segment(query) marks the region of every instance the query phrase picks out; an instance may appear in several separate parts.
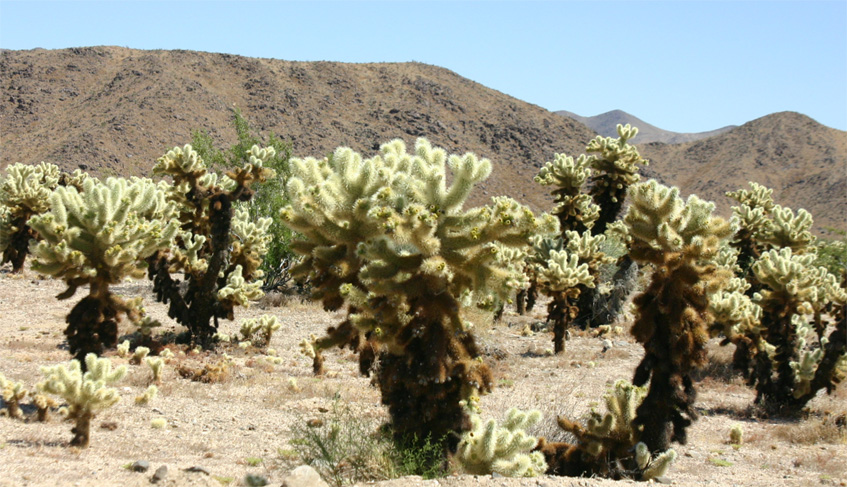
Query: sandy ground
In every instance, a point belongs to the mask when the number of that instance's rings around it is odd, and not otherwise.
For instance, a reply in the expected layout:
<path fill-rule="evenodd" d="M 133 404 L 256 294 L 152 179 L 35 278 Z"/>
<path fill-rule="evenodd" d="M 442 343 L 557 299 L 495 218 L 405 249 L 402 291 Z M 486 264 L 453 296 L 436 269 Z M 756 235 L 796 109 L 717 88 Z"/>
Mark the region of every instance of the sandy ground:
<path fill-rule="evenodd" d="M 278 317 L 284 328 L 273 335 L 270 346 L 282 360 L 277 365 L 263 358 L 264 351 L 230 347 L 217 354 L 179 355 L 166 366 L 159 395 L 147 405 L 136 405 L 134 399 L 146 389 L 152 376 L 146 365 L 130 365 L 128 375 L 117 385 L 123 400 L 94 419 L 89 449 L 68 448 L 71 425 L 56 415 L 48 423 L 0 417 L 0 486 L 150 486 L 150 476 L 164 464 L 169 473 L 158 485 L 201 486 L 244 485 L 247 474 L 261 475 L 277 486 L 291 469 L 302 463 L 289 444 L 294 426 L 324 416 L 338 404 L 348 405 L 359 417 L 377 424 L 388 418 L 377 391 L 367 378 L 358 376 L 355 357 L 348 350 L 326 352 L 326 376 L 313 377 L 310 360 L 299 353 L 298 342 L 340 321 L 341 314 L 326 313 L 317 306 L 293 300 L 282 306 L 257 305 L 238 312 L 235 322 L 223 322 L 221 331 L 236 336 L 242 319 L 270 313 Z M 811 416 L 799 422 L 757 418 L 749 412 L 755 394 L 738 380 L 719 373 L 698 382 L 700 419 L 690 428 L 688 445 L 674 447 L 680 456 L 667 476 L 674 486 L 780 486 L 847 485 L 847 433 L 831 419 L 847 410 L 845 386 L 834 396 L 816 398 L 811 404 Z M 603 352 L 603 338 L 582 334 L 571 339 L 563 356 L 545 355 L 552 346 L 550 333 L 521 336 L 520 332 L 527 324 L 545 319 L 544 307 L 537 307 L 530 316 L 517 316 L 508 309 L 501 323 L 491 326 L 481 323 L 478 336 L 499 387 L 480 401 L 485 416 L 501 417 L 510 406 L 541 409 L 545 417 L 535 434 L 556 436 L 555 415 L 579 418 L 599 403 L 606 388 L 619 378 L 629 378 L 643 351 L 627 334 L 610 337 L 613 347 Z M 54 299 L 64 286 L 28 271 L 19 277 L 0 271 L 0 373 L 32 389 L 41 378 L 39 367 L 64 362 L 70 358 L 63 338 L 64 317 L 82 294 L 64 302 Z M 486 476 L 454 475 L 434 480 L 406 477 L 374 483 L 383 487 L 428 486 L 611 486 L 633 482 L 544 476 L 536 479 L 511 479 Z M 178 363 L 202 364 L 219 362 L 224 351 L 233 358 L 228 379 L 211 384 L 192 381 L 177 374 Z M 147 311 L 164 324 L 163 331 L 181 328 L 166 316 L 164 306 L 154 303 L 147 281 L 119 285 L 115 291 L 124 296 L 144 296 Z M 742 423 L 746 442 L 735 450 L 728 441 L 730 427 Z M 730 352 L 713 344 L 717 372 Z M 139 460 L 148 461 L 151 469 L 141 474 L 126 467 Z M 165 428 L 153 428 L 153 419 L 165 418 Z M 126 364 L 128 360 L 112 355 L 114 364 Z M 291 377 L 297 382 L 298 392 L 289 387 Z M 184 470 L 201 466 L 207 473 Z"/>

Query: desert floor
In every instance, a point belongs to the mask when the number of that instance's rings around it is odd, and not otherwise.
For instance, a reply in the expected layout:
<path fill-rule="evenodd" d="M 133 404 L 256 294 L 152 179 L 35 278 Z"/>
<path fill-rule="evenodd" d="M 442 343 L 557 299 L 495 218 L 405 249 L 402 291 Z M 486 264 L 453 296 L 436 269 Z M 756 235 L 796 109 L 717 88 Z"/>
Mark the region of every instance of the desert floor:
<path fill-rule="evenodd" d="M 0 486 L 150 486 L 150 478 L 161 465 L 168 465 L 168 474 L 158 485 L 245 485 L 248 473 L 266 478 L 270 485 L 280 485 L 290 470 L 303 462 L 289 442 L 306 421 L 329 418 L 339 408 L 349 408 L 358 422 L 375 427 L 388 418 L 377 391 L 367 378 L 359 377 L 355 355 L 346 350 L 325 352 L 327 375 L 313 377 L 310 360 L 299 352 L 298 342 L 340 321 L 342 314 L 324 312 L 318 305 L 270 296 L 248 309 L 238 311 L 235 322 L 223 322 L 219 331 L 236 336 L 242 319 L 271 313 L 284 324 L 269 343 L 279 359 L 267 358 L 267 350 L 226 345 L 217 352 L 179 354 L 166 364 L 158 395 L 148 405 L 136 405 L 135 400 L 148 386 L 152 371 L 145 365 L 130 365 L 127 377 L 117 384 L 122 400 L 115 406 L 100 413 L 93 422 L 89 449 L 68 448 L 72 425 L 56 414 L 46 423 L 0 417 Z M 800 422 L 761 418 L 751 407 L 755 393 L 727 371 L 726 362 L 732 353 L 715 342 L 710 347 L 712 364 L 697 385 L 700 417 L 689 430 L 689 444 L 674 446 L 679 456 L 667 476 L 674 486 L 780 486 L 847 485 L 847 430 L 843 425 L 847 404 L 847 386 L 834 395 L 817 397 L 810 405 L 809 415 Z M 481 399 L 482 415 L 500 418 L 509 407 L 541 409 L 545 418 L 533 433 L 555 439 L 561 436 L 554 423 L 557 414 L 577 419 L 602 402 L 602 393 L 617 379 L 630 377 L 644 350 L 626 332 L 605 338 L 577 332 L 568 342 L 565 354 L 550 355 L 552 333 L 541 332 L 527 337 L 520 333 L 527 325 L 544 320 L 545 308 L 539 305 L 529 316 L 518 316 L 509 308 L 500 323 L 491 326 L 489 316 L 476 313 L 478 339 L 495 374 L 497 389 Z M 40 367 L 70 360 L 64 338 L 65 316 L 86 290 L 63 302 L 54 297 L 65 289 L 60 282 L 43 279 L 30 271 L 14 276 L 4 267 L 0 273 L 0 373 L 32 390 L 41 379 Z M 432 480 L 410 477 L 379 481 L 379 486 L 610 486 L 633 482 L 544 476 L 532 479 L 511 479 L 487 476 L 452 475 Z M 128 297 L 143 296 L 147 311 L 164 324 L 160 332 L 181 330 L 154 301 L 148 281 L 138 281 L 115 287 L 118 294 Z M 221 363 L 224 351 L 233 360 L 226 376 L 218 383 L 202 383 L 181 377 L 177 367 Z M 729 430 L 735 423 L 744 426 L 744 445 L 736 449 L 729 444 Z M 151 466 L 145 473 L 132 472 L 127 466 L 142 459 Z M 109 352 L 114 364 L 128 364 L 128 360 Z M 34 412 L 28 398 L 23 401 L 25 414 Z M 152 427 L 154 418 L 167 421 L 163 428 Z M 206 472 L 188 472 L 190 467 L 202 467 Z M 604 340 L 610 340 L 612 347 L 604 352 Z M 121 333 L 133 332 L 126 324 Z"/>

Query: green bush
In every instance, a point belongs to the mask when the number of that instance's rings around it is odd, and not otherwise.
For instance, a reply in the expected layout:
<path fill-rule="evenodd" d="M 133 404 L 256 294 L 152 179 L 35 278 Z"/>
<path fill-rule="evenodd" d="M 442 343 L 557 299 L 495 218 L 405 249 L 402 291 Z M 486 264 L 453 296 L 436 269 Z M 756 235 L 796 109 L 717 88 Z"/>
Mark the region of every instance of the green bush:
<path fill-rule="evenodd" d="M 296 257 L 290 247 L 291 242 L 295 234 L 277 218 L 279 211 L 289 203 L 285 196 L 284 186 L 289 174 L 289 159 L 292 154 L 291 144 L 272 133 L 265 138 L 253 134 L 248 122 L 238 109 L 233 109 L 233 125 L 238 141 L 229 148 L 221 150 L 216 148 L 212 136 L 204 130 L 196 130 L 192 132 L 192 147 L 210 167 L 223 171 L 237 166 L 242 161 L 250 159 L 248 153 L 254 145 L 275 148 L 276 155 L 266 162 L 265 167 L 275 170 L 276 175 L 254 186 L 255 195 L 249 202 L 239 203 L 239 206 L 246 207 L 254 219 L 269 218 L 273 220 L 266 233 L 272 237 L 260 269 L 264 272 L 263 290 L 267 291 L 282 286 L 289 278 L 287 267 Z"/>

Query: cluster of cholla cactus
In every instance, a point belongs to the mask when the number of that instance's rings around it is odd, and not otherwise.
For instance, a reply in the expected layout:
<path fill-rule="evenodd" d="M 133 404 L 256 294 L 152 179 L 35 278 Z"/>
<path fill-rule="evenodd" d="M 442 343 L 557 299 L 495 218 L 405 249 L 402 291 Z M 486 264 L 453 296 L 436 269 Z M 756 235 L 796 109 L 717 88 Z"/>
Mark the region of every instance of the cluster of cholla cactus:
<path fill-rule="evenodd" d="M 177 223 L 171 219 L 174 207 L 166 201 L 162 183 L 157 184 L 147 179 L 134 178 L 130 180 L 110 178 L 103 182 L 90 178 L 84 181 L 82 193 L 73 186 L 59 187 L 49 196 L 50 210 L 30 219 L 29 224 L 40 236 L 41 240 L 31 242 L 30 251 L 34 258 L 32 268 L 36 271 L 65 281 L 67 290 L 58 295 L 58 299 L 69 299 L 82 286 L 88 286 L 89 294 L 73 307 L 66 320 L 68 325 L 65 331 L 71 353 L 81 362 L 88 353 L 101 354 L 104 349 L 114 347 L 117 343 L 119 318 L 124 314 L 133 322 L 141 321 L 143 313 L 139 299 L 124 300 L 111 292 L 110 287 L 129 277 L 139 278 L 144 276 L 146 266 L 145 259 L 162 248 L 167 248 L 177 231 Z"/>
<path fill-rule="evenodd" d="M 541 169 L 534 181 L 546 186 L 552 186 L 556 207 L 552 213 L 559 219 L 561 235 L 561 247 L 567 246 L 573 234 L 584 240 L 594 236 L 601 236 L 620 213 L 628 188 L 639 180 L 638 168 L 648 163 L 628 141 L 637 134 L 637 129 L 629 126 L 617 125 L 618 139 L 597 137 L 588 144 L 586 151 L 589 155 L 581 155 L 577 159 L 559 154 Z M 590 323 L 600 264 L 611 262 L 596 246 L 596 251 L 589 257 L 581 258 L 582 263 L 589 263 L 593 285 L 581 282 L 570 288 L 567 308 L 556 305 L 556 301 L 562 302 L 563 298 L 555 299 L 561 293 L 548 290 L 554 302 L 548 311 L 548 319 L 570 315 L 584 326 L 600 324 L 594 322 Z M 631 261 L 625 259 L 619 265 L 624 273 L 631 265 Z M 586 190 L 586 185 L 590 180 L 591 185 Z M 541 245 L 548 247 L 553 244 L 547 243 Z"/>
<path fill-rule="evenodd" d="M 667 450 L 671 441 L 686 442 L 686 427 L 697 417 L 693 407 L 695 392 L 691 374 L 706 361 L 706 343 L 708 339 L 709 297 L 731 274 L 712 263 L 718 253 L 721 242 L 730 236 L 731 228 L 727 221 L 713 215 L 714 205 L 693 195 L 684 202 L 678 195 L 678 189 L 665 187 L 652 180 L 631 187 L 629 191 L 630 206 L 623 220 L 629 235 L 630 257 L 636 262 L 652 265 L 654 270 L 648 287 L 635 298 L 636 318 L 631 334 L 645 347 L 645 355 L 636 370 L 633 382 L 637 387 L 650 383 L 649 391 L 638 410 L 635 425 L 642 430 L 641 439 L 653 453 Z"/>
<path fill-rule="evenodd" d="M 724 335 L 724 342 L 736 345 L 733 364 L 757 390 L 757 401 L 769 411 L 796 414 L 822 389 L 831 392 L 847 372 L 847 326 L 843 322 L 843 308 L 847 295 L 841 282 L 824 268 L 815 265 L 816 257 L 815 237 L 811 234 L 812 216 L 802 209 L 797 212 L 774 203 L 771 189 L 751 182 L 751 189 L 727 193 L 740 203 L 733 208 L 733 222 L 736 230 L 732 245 L 736 252 L 735 260 L 728 258 L 725 266 L 740 276 L 713 297 L 714 333 Z M 828 313 L 834 320 L 833 326 L 823 317 Z"/>
<path fill-rule="evenodd" d="M 235 210 L 234 203 L 249 201 L 253 195 L 252 185 L 273 176 L 274 171 L 262 165 L 274 155 L 274 149 L 255 146 L 248 152 L 248 161 L 221 176 L 209 170 L 204 161 L 190 145 L 174 148 L 159 159 L 153 170 L 154 174 L 172 177 L 173 183 L 167 190 L 167 199 L 175 205 L 180 230 L 169 249 L 160 250 L 149 259 L 149 273 L 158 300 L 169 305 L 169 316 L 188 328 L 192 341 L 205 347 L 211 346 L 220 318 L 232 320 L 234 306 L 243 306 L 260 297 L 263 273 L 259 268 L 268 243 L 266 231 L 271 222 L 268 218 L 252 221 L 246 210 Z M 175 273 L 184 273 L 188 285 L 182 289 Z"/>
<path fill-rule="evenodd" d="M 471 428 L 463 434 L 453 457 L 466 473 L 476 475 L 489 475 L 494 473 L 508 477 L 534 477 L 545 473 L 549 469 L 542 452 L 534 450 L 540 441 L 524 431 L 541 421 L 541 411 L 535 410 L 525 412 L 512 407 L 507 413 L 501 426 L 493 418 L 483 423 L 478 411 L 472 410 L 469 415 Z"/>
<path fill-rule="evenodd" d="M 762 286 L 762 290 L 754 295 L 753 300 L 761 309 L 761 319 L 755 333 L 760 337 L 754 358 L 755 362 L 750 379 L 757 389 L 757 402 L 762 403 L 769 410 L 792 414 L 798 412 L 822 389 L 831 392 L 847 373 L 847 321 L 842 310 L 847 303 L 847 292 L 826 268 L 813 266 L 814 254 L 794 254 L 789 246 L 778 250 L 769 250 L 754 262 L 751 269 L 756 279 Z M 831 305 L 837 306 L 835 325 L 830 331 L 820 316 L 823 309 Z"/>
<path fill-rule="evenodd" d="M 537 219 L 529 209 L 508 198 L 495 198 L 490 205 L 467 210 L 462 207 L 476 184 L 489 176 L 492 164 L 471 154 L 449 156 L 443 149 L 434 148 L 424 139 L 418 139 L 411 154 L 400 139 L 382 145 L 379 154 L 366 160 L 348 148 L 339 148 L 328 159 L 292 159 L 287 194 L 292 205 L 281 212 L 282 219 L 305 237 L 291 247 L 305 258 L 296 272 L 309 275 L 316 296 L 329 309 L 337 309 L 348 303 L 350 313 L 342 326 L 329 331 L 329 341 L 342 345 L 369 342 L 371 351 L 381 357 L 376 378 L 398 439 L 448 438 L 447 448 L 456 447 L 457 434 L 471 427 L 461 401 L 491 389 L 491 373 L 480 357 L 469 323 L 462 316 L 463 303 L 497 304 L 526 282 L 521 268 L 511 259 L 499 257 L 504 248 L 527 247 L 529 236 L 555 224 L 553 217 Z M 453 174 L 448 186 L 447 167 Z"/>
<path fill-rule="evenodd" d="M 646 481 L 663 476 L 677 455 L 673 449 L 663 451 L 654 457 L 645 443 L 640 440 L 645 430 L 636 423 L 636 414 L 647 393 L 646 387 L 635 386 L 624 380 L 619 380 L 605 396 L 606 412 L 602 414 L 593 409 L 585 425 L 573 422 L 564 417 L 557 418 L 559 426 L 574 437 L 575 443 L 560 443 L 541 441 L 539 447 L 550 467 L 548 473 L 570 476 L 584 476 L 597 475 L 614 479 L 629 478 Z"/>
<path fill-rule="evenodd" d="M 67 404 L 67 418 L 76 421 L 72 431 L 73 437 L 69 445 L 84 448 L 89 446 L 91 421 L 96 413 L 117 403 L 120 398 L 117 390 L 108 386 L 122 379 L 126 375 L 127 369 L 125 365 L 113 370 L 109 359 L 99 358 L 93 354 L 87 354 L 85 358 L 85 372 L 79 360 L 72 360 L 68 365 L 62 364 L 50 367 L 41 367 L 46 380 L 39 387 L 44 392 L 61 397 Z"/>

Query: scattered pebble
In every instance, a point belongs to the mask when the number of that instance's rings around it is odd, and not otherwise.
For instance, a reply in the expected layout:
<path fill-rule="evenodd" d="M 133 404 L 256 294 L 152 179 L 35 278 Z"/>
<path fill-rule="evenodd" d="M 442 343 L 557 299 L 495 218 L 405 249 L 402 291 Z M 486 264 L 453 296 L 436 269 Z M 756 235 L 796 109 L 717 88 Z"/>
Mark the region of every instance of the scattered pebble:
<path fill-rule="evenodd" d="M 167 477 L 168 471 L 168 467 L 165 465 L 161 465 L 156 471 L 149 481 L 152 483 L 157 483 L 163 480 Z"/>
<path fill-rule="evenodd" d="M 130 470 L 134 472 L 146 472 L 149 468 L 149 461 L 140 460 L 135 462 L 130 466 Z"/>

